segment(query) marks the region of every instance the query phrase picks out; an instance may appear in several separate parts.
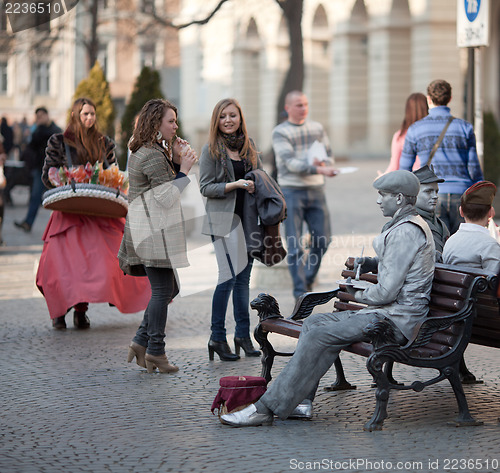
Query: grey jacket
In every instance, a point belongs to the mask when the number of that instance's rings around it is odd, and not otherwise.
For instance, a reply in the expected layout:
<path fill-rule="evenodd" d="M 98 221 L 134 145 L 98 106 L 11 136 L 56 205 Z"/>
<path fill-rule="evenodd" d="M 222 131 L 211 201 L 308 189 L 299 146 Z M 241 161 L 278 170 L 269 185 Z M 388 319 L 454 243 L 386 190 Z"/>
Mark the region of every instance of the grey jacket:
<path fill-rule="evenodd" d="M 200 191 L 203 196 L 207 198 L 206 205 L 206 216 L 203 223 L 202 230 L 202 234 L 217 236 L 224 236 L 230 233 L 234 214 L 237 193 L 235 191 L 224 193 L 226 183 L 235 181 L 234 170 L 230 159 L 227 160 L 227 169 L 229 176 L 226 175 L 224 168 L 220 160 L 211 155 L 207 144 L 203 147 L 199 162 L 199 181 Z M 262 165 L 259 159 L 258 168 L 261 169 Z"/>
<path fill-rule="evenodd" d="M 373 246 L 378 258 L 378 283 L 362 292 L 358 292 L 355 297 L 357 301 L 368 305 L 362 312 L 372 311 L 391 320 L 408 339 L 412 338 L 416 327 L 420 324 L 427 315 L 435 265 L 435 248 L 432 234 L 428 226 L 424 221 L 413 209 L 401 208 L 384 228 L 381 234 L 374 239 Z"/>

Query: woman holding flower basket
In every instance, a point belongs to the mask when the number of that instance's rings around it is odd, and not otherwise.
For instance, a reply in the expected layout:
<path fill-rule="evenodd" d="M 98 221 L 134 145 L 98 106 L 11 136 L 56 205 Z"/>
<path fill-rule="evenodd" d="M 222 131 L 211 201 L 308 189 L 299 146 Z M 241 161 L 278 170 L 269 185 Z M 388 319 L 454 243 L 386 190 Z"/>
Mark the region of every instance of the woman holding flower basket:
<path fill-rule="evenodd" d="M 36 279 L 37 286 L 45 297 L 53 327 L 59 329 L 66 329 L 65 314 L 74 307 L 74 328 L 85 329 L 91 325 L 87 316 L 88 303 L 108 303 L 115 306 L 121 313 L 134 313 L 143 310 L 147 305 L 150 295 L 149 283 L 145 278 L 136 278 L 123 274 L 119 267 L 117 256 L 124 230 L 125 218 L 121 217 L 100 216 L 68 210 L 64 211 L 53 210 L 42 238 L 44 243 Z M 75 188 L 75 182 L 87 184 L 93 182 L 119 188 L 123 183 L 123 176 L 115 164 L 114 142 L 99 132 L 96 123 L 96 106 L 89 98 L 79 98 L 73 104 L 69 123 L 65 132 L 52 135 L 48 142 L 42 176 L 43 183 L 50 189 L 69 183 Z M 116 177 L 115 181 L 104 182 L 111 175 Z M 102 199 L 102 208 L 108 204 Z M 103 194 L 102 190 L 95 192 Z"/>

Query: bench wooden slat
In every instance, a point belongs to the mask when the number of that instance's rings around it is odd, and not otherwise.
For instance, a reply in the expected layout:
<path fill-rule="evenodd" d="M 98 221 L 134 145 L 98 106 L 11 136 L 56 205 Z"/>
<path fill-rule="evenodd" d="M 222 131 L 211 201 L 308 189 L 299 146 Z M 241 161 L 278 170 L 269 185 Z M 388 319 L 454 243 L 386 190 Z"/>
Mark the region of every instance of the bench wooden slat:
<path fill-rule="evenodd" d="M 260 324 L 263 330 L 288 336 L 294 338 L 298 338 L 302 327 L 301 323 L 292 320 L 286 319 L 268 319 Z"/>
<path fill-rule="evenodd" d="M 466 288 L 455 286 L 446 285 L 442 283 L 433 283 L 432 292 L 436 294 L 442 295 L 452 299 L 464 299 L 467 291 Z"/>
<path fill-rule="evenodd" d="M 442 283 L 450 284 L 462 287 L 470 287 L 471 283 L 474 278 L 472 275 L 468 274 L 458 273 L 443 269 L 436 268 L 434 275 L 434 281 L 439 283 L 444 282 Z"/>
<path fill-rule="evenodd" d="M 461 309 L 464 305 L 464 301 L 461 299 L 456 300 L 447 298 L 443 296 L 431 294 L 431 298 L 430 305 L 437 308 L 446 309 L 455 312 Z"/>

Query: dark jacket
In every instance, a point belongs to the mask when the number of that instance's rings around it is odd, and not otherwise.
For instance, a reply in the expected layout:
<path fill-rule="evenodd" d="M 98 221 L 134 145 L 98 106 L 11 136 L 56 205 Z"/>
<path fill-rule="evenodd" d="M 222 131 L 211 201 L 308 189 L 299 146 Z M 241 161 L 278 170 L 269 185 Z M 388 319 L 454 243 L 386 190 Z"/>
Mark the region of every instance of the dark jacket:
<path fill-rule="evenodd" d="M 45 158 L 45 152 L 49 138 L 56 133 L 60 133 L 61 129 L 52 121 L 48 126 L 44 125 L 38 125 L 32 134 L 28 147 L 31 153 L 29 159 L 25 159 L 29 168 L 34 169 L 42 170 Z"/>
<path fill-rule="evenodd" d="M 261 260 L 261 255 L 264 249 L 264 241 L 266 234 L 266 227 L 271 227 L 278 226 L 286 217 L 286 205 L 284 197 L 278 184 L 260 168 L 249 172 L 245 175 L 245 179 L 252 180 L 255 182 L 255 191 L 253 194 L 245 193 L 243 217 L 242 223 L 245 235 L 248 253 L 256 259 Z"/>
<path fill-rule="evenodd" d="M 42 180 L 47 188 L 54 188 L 53 184 L 48 180 L 48 174 L 50 167 L 68 166 L 68 162 L 64 142 L 64 137 L 62 133 L 57 133 L 51 136 L 47 144 L 45 162 L 43 166 L 42 176 Z M 105 144 L 105 159 L 104 168 L 116 162 L 115 153 L 115 144 L 112 139 L 106 136 L 103 136 Z M 78 162 L 77 152 L 74 147 L 70 146 L 69 148 L 73 167 L 83 163 Z"/>

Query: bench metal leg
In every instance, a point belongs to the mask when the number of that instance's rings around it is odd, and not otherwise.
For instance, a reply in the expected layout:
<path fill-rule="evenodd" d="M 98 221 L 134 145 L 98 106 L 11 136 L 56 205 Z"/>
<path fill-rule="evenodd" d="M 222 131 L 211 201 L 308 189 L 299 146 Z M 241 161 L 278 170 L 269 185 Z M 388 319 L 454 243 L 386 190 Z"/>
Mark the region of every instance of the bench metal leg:
<path fill-rule="evenodd" d="M 445 368 L 444 373 L 451 385 L 454 391 L 458 406 L 459 412 L 458 416 L 453 424 L 457 426 L 473 426 L 482 425 L 483 421 L 476 421 L 470 414 L 467 402 L 460 379 L 459 368 L 459 362 L 456 365 Z"/>
<path fill-rule="evenodd" d="M 364 424 L 364 431 L 370 431 L 382 430 L 384 420 L 387 418 L 387 408 L 390 391 L 390 384 L 384 367 L 384 363 L 380 360 L 372 359 L 373 355 L 367 360 L 367 366 L 370 373 L 374 378 L 377 387 L 376 392 L 376 404 L 374 412 L 370 420 Z"/>
<path fill-rule="evenodd" d="M 459 372 L 462 384 L 482 384 L 484 380 L 478 380 L 473 373 L 469 371 L 465 361 L 463 354 L 460 362 L 459 371 Z"/>
<path fill-rule="evenodd" d="M 340 356 L 335 360 L 334 366 L 336 370 L 337 378 L 335 382 L 332 385 L 324 387 L 324 391 L 329 391 L 352 390 L 358 388 L 354 385 L 353 385 L 346 380 L 344 371 Z"/>
<path fill-rule="evenodd" d="M 261 360 L 262 366 L 261 376 L 266 379 L 268 384 L 272 378 L 271 374 L 271 370 L 273 365 L 276 352 L 271 344 L 268 339 L 268 332 L 262 331 L 260 324 L 258 324 L 254 332 L 254 336 L 255 340 L 259 343 L 262 354 Z"/>

